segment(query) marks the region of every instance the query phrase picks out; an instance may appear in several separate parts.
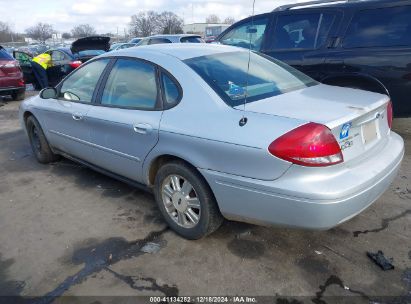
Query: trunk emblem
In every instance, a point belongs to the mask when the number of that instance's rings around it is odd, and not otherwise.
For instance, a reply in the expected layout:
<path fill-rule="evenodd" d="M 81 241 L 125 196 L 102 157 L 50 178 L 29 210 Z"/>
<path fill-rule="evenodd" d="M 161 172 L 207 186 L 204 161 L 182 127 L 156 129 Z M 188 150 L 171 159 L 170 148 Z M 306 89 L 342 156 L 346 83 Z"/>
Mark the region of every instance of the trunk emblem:
<path fill-rule="evenodd" d="M 340 139 L 343 139 L 348 137 L 349 135 L 349 131 L 351 127 L 352 123 L 351 122 L 349 123 L 345 123 L 342 127 L 340 133 Z"/>

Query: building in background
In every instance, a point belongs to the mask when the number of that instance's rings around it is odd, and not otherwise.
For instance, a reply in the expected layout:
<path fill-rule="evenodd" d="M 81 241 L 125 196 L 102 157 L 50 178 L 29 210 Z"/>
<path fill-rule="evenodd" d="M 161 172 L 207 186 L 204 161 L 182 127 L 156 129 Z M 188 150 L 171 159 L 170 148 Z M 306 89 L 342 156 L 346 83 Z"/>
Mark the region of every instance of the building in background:
<path fill-rule="evenodd" d="M 222 32 L 230 26 L 230 24 L 222 24 L 214 23 L 216 24 L 206 23 L 194 23 L 190 24 L 187 24 L 183 25 L 183 29 L 184 33 L 201 35 L 206 41 L 206 42 L 210 42 Z"/>

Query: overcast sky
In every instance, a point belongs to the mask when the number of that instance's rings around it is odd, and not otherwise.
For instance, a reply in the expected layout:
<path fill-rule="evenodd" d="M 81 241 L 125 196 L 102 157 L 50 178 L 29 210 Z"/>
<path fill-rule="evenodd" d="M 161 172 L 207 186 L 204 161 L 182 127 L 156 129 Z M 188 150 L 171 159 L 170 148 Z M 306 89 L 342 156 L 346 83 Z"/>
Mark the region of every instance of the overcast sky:
<path fill-rule="evenodd" d="M 55 30 L 62 32 L 69 31 L 76 24 L 88 23 L 94 26 L 98 33 L 116 32 L 118 27 L 119 32 L 123 32 L 128 26 L 131 15 L 143 11 L 152 10 L 160 12 L 165 10 L 173 12 L 183 18 L 185 23 L 204 22 L 206 17 L 211 14 L 216 14 L 222 19 L 229 16 L 239 20 L 252 14 L 252 0 L 217 0 L 213 1 L 195 0 L 80 0 L 0 0 L 0 6 L 3 12 L 0 20 L 9 23 L 15 31 L 23 32 L 28 27 L 38 22 L 46 22 L 52 24 Z M 255 8 L 256 14 L 270 11 L 279 5 L 305 1 L 303 0 L 256 0 Z"/>

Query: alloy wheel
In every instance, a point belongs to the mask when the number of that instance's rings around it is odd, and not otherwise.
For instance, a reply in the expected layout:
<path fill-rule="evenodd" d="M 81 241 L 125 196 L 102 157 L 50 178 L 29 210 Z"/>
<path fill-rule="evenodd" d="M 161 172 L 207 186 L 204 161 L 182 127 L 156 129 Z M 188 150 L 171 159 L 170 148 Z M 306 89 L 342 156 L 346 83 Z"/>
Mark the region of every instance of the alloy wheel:
<path fill-rule="evenodd" d="M 201 206 L 200 201 L 194 188 L 188 180 L 178 175 L 169 175 L 164 180 L 161 187 L 162 201 L 169 216 L 180 226 L 186 228 L 192 228 L 198 224 L 201 216 Z"/>

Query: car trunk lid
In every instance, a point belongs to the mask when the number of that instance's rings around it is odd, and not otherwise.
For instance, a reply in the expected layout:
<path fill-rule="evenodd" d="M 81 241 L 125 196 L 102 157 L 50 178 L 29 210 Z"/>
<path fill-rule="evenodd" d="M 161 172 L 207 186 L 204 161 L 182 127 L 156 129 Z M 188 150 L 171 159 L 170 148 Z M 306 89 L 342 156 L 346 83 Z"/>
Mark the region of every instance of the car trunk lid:
<path fill-rule="evenodd" d="M 9 54 L 8 54 L 4 48 L 0 46 L 0 77 L 14 77 L 18 76 L 21 71 L 18 62 Z"/>
<path fill-rule="evenodd" d="M 390 131 L 387 120 L 387 113 L 386 109 L 389 98 L 384 95 L 358 90 L 322 85 L 318 85 L 246 104 L 246 111 L 292 118 L 308 122 L 313 122 L 325 125 L 331 130 L 341 148 L 345 162 L 356 158 L 387 138 Z M 243 106 L 237 106 L 236 109 L 240 110 Z"/>
<path fill-rule="evenodd" d="M 73 42 L 70 48 L 73 54 L 76 54 L 83 51 L 93 50 L 97 50 L 108 51 L 110 47 L 110 37 L 96 36 L 91 36 L 93 37 L 89 37 L 81 38 Z"/>
<path fill-rule="evenodd" d="M 21 70 L 17 61 L 15 60 L 4 60 L 0 59 L 0 77 L 15 77 L 20 75 L 21 74 Z"/>

